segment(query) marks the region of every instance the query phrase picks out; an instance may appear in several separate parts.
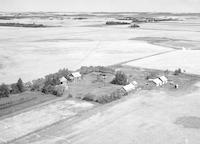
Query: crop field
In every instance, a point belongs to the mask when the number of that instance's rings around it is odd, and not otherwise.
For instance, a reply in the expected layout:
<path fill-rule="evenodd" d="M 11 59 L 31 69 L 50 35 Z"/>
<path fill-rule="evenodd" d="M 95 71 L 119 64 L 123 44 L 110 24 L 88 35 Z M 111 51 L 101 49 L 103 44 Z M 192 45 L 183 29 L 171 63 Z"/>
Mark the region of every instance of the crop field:
<path fill-rule="evenodd" d="M 82 76 L 79 81 L 73 80 L 67 83 L 70 96 L 57 97 L 50 94 L 46 95 L 37 91 L 28 91 L 0 99 L 0 144 L 10 143 L 15 144 L 54 144 L 59 143 L 82 144 L 112 144 L 110 143 L 128 144 L 199 144 L 200 114 L 199 108 L 200 102 L 200 29 L 200 14 L 195 14 L 147 13 L 86 13 L 82 14 L 76 13 L 22 13 L 19 15 L 8 14 L 0 12 L 0 83 L 5 83 L 7 84 L 16 83 L 20 77 L 24 82 L 29 82 L 35 79 L 41 78 L 48 74 L 55 73 L 60 69 L 65 68 L 74 71 L 84 66 L 102 66 L 114 70 L 109 73 L 93 71 Z M 122 96 L 113 92 L 119 89 L 122 89 L 123 85 L 117 85 L 110 82 L 115 78 L 116 71 L 121 71 L 125 73 L 127 77 L 127 82 L 137 81 L 137 88 L 133 91 Z M 153 83 L 149 81 L 148 77 L 153 75 L 157 78 L 161 76 L 166 76 L 168 80 L 167 84 L 157 87 Z M 134 28 L 129 25 L 135 20 L 130 20 L 130 17 L 136 17 L 159 18 L 160 21 L 154 21 L 136 22 L 140 27 Z M 172 17 L 176 20 L 166 20 L 165 17 Z M 102 96 L 108 101 L 100 102 Z M 176 69 L 181 69 L 178 74 L 174 73 Z M 120 97 L 115 97 L 115 94 Z M 111 22 L 111 24 L 105 24 Z"/>

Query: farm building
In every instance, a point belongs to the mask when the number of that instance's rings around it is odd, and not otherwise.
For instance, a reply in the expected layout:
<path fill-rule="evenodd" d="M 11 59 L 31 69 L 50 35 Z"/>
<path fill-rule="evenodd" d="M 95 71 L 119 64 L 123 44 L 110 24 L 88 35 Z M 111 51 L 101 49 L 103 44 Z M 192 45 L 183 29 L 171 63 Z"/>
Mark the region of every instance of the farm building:
<path fill-rule="evenodd" d="M 66 83 L 67 83 L 67 79 L 64 77 L 63 77 L 59 79 L 61 84 Z"/>
<path fill-rule="evenodd" d="M 162 76 L 158 78 L 163 82 L 161 83 L 165 84 L 169 81 L 168 80 L 165 76 Z"/>
<path fill-rule="evenodd" d="M 69 76 L 70 80 L 77 81 L 81 79 L 82 75 L 81 76 L 80 72 L 73 72 L 75 73 L 71 73 Z"/>
<path fill-rule="evenodd" d="M 158 78 L 154 79 L 149 79 L 149 81 L 154 82 L 152 83 L 156 84 L 156 86 L 162 86 L 163 82 Z"/>
<path fill-rule="evenodd" d="M 128 93 L 136 89 L 137 82 L 135 81 L 131 82 L 130 84 L 123 86 L 123 89 Z"/>

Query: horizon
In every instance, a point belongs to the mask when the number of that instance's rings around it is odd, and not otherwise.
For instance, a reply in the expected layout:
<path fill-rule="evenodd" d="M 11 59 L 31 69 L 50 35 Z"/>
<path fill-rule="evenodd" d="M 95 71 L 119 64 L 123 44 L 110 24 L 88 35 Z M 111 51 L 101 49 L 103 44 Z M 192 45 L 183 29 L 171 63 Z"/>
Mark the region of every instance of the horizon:
<path fill-rule="evenodd" d="M 154 13 L 169 14 L 200 14 L 200 12 L 169 12 L 165 11 L 167 12 L 157 11 L 153 12 L 149 11 L 140 11 L 142 12 L 134 11 L 0 11 L 0 12 L 7 13 Z"/>
<path fill-rule="evenodd" d="M 167 13 L 165 12 L 174 13 L 200 13 L 199 4 L 200 6 L 200 1 L 198 0 L 100 0 L 86 0 L 82 1 L 78 0 L 44 0 L 0 0 L 0 11 L 7 12 L 40 12 L 38 11 L 47 12 L 101 12 L 151 12 L 155 13 L 160 12 Z"/>

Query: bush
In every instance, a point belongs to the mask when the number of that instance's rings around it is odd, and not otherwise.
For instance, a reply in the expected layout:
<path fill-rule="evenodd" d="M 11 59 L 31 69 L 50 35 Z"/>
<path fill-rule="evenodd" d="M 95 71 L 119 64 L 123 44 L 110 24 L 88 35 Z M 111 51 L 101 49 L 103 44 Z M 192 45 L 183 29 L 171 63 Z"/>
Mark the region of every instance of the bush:
<path fill-rule="evenodd" d="M 145 77 L 146 80 L 153 79 L 157 78 L 158 76 L 158 74 L 154 73 L 150 73 L 146 75 L 148 76 Z"/>
<path fill-rule="evenodd" d="M 9 97 L 10 91 L 7 85 L 3 84 L 1 84 L 0 87 L 0 98 L 7 97 Z"/>
<path fill-rule="evenodd" d="M 95 99 L 95 103 L 96 102 L 103 104 L 111 102 L 111 100 L 109 96 L 110 95 L 105 95 L 107 94 L 99 96 Z"/>
<path fill-rule="evenodd" d="M 25 90 L 23 82 L 20 77 L 19 80 L 18 80 L 16 85 L 19 91 L 20 92 L 24 92 Z"/>
<path fill-rule="evenodd" d="M 65 87 L 61 85 L 55 85 L 57 86 L 50 85 L 46 85 L 48 86 L 44 86 L 42 89 L 42 92 L 46 94 L 52 94 L 58 96 L 62 96 L 63 95 L 65 91 Z"/>
<path fill-rule="evenodd" d="M 54 94 L 55 93 L 54 90 L 55 86 L 60 84 L 59 77 L 57 75 L 51 74 L 46 76 L 45 75 L 45 80 L 44 85 L 42 89 L 42 92 L 46 94 Z"/>
<path fill-rule="evenodd" d="M 42 92 L 46 94 L 53 94 L 54 90 L 54 86 L 50 85 L 46 85 L 42 88 Z"/>
<path fill-rule="evenodd" d="M 117 91 L 112 92 L 112 93 L 107 95 L 103 95 L 98 97 L 97 98 L 95 101 L 102 104 L 108 103 L 116 100 L 121 98 L 127 94 L 125 93 L 120 89 L 115 90 Z"/>
<path fill-rule="evenodd" d="M 115 78 L 113 79 L 111 83 L 114 84 L 123 85 L 127 85 L 128 83 L 128 79 L 125 73 L 121 71 L 117 71 L 116 75 L 115 73 Z"/>
<path fill-rule="evenodd" d="M 60 69 L 57 73 L 54 74 L 57 74 L 59 78 L 64 77 L 66 77 L 72 72 L 67 69 L 65 67 L 64 69 Z"/>
<path fill-rule="evenodd" d="M 182 73 L 182 71 L 179 67 L 179 69 L 177 69 L 174 71 L 174 75 L 178 75 Z"/>
<path fill-rule="evenodd" d="M 82 100 L 91 101 L 95 101 L 96 96 L 94 94 L 88 93 L 85 95 L 84 96 L 82 99 Z"/>
<path fill-rule="evenodd" d="M 126 95 L 126 93 L 121 89 L 117 89 L 117 90 L 109 94 L 105 94 L 100 96 L 97 96 L 93 94 L 89 93 L 85 95 L 84 96 L 82 99 L 88 101 L 93 101 L 103 104 L 108 103 L 121 98 L 122 97 Z"/>
<path fill-rule="evenodd" d="M 31 89 L 33 91 L 42 91 L 43 86 L 44 88 L 45 79 L 41 78 L 42 79 L 33 80 L 32 83 L 33 83 Z"/>
<path fill-rule="evenodd" d="M 60 85 L 56 86 L 55 85 L 53 92 L 54 95 L 58 96 L 62 96 L 63 95 L 65 91 L 65 87 Z"/>
<path fill-rule="evenodd" d="M 20 92 L 16 83 L 12 84 L 11 85 L 11 94 L 16 94 L 20 93 Z"/>
<path fill-rule="evenodd" d="M 21 93 L 25 91 L 25 88 L 22 80 L 21 79 L 20 77 L 18 81 L 16 82 L 18 83 L 11 84 L 11 94 L 16 94 Z"/>

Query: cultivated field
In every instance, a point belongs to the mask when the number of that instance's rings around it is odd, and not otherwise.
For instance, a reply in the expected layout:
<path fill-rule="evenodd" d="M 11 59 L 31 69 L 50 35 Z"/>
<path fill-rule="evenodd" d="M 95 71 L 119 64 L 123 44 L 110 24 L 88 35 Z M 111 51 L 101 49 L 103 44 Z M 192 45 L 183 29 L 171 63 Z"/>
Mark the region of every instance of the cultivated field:
<path fill-rule="evenodd" d="M 127 63 L 127 65 L 134 66 L 144 67 L 148 68 L 166 70 L 172 70 L 172 71 L 179 68 L 186 70 L 187 73 L 195 74 L 199 75 L 200 73 L 200 63 L 198 62 L 200 57 L 200 51 L 196 50 L 178 50 L 173 52 L 157 56 L 144 59 Z"/>
<path fill-rule="evenodd" d="M 79 17 L 74 14 L 69 13 L 67 16 L 54 17 L 53 13 L 45 15 L 39 14 L 33 17 L 32 17 L 27 14 L 25 18 L 17 19 L 0 20 L 0 22 L 9 23 L 42 24 L 56 27 L 35 28 L 31 28 L 0 27 L 0 82 L 10 83 L 15 82 L 20 77 L 26 82 L 56 71 L 61 68 L 66 67 L 70 69 L 77 69 L 83 65 L 109 65 L 158 53 L 171 50 L 177 48 L 199 49 L 200 34 L 199 30 L 200 26 L 199 17 L 181 15 L 179 17 L 182 21 L 152 23 L 143 23 L 139 29 L 132 29 L 127 26 L 106 26 L 105 22 L 109 20 L 115 20 L 116 17 L 120 17 L 120 14 L 115 15 L 110 13 L 99 15 L 85 15 L 88 19 L 77 20 L 73 18 Z M 157 43 L 161 38 L 161 41 L 164 37 L 164 41 Z M 150 37 L 152 41 L 149 41 L 148 37 Z M 154 13 L 153 16 L 157 16 Z"/>
<path fill-rule="evenodd" d="M 40 78 L 48 74 L 56 72 L 62 68 L 67 68 L 71 70 L 75 70 L 83 66 L 97 65 L 108 66 L 126 73 L 130 81 L 137 80 L 139 88 L 122 99 L 109 104 L 103 105 L 95 103 L 97 99 L 103 95 L 109 94 L 123 86 L 115 85 L 110 83 L 114 77 L 114 73 L 106 73 L 106 80 L 98 79 L 99 72 L 94 72 L 84 75 L 81 81 L 68 83 L 70 93 L 72 98 L 68 100 L 65 96 L 60 98 L 49 95 L 44 96 L 38 92 L 28 92 L 6 98 L 0 99 L 1 108 L 0 115 L 0 132 L 0 144 L 8 143 L 19 144 L 54 144 L 58 143 L 83 144 L 109 144 L 113 143 L 126 144 L 199 144 L 200 138 L 199 134 L 200 122 L 199 112 L 200 99 L 199 95 L 200 91 L 200 62 L 200 15 L 169 14 L 123 13 L 96 13 L 92 13 L 81 15 L 74 13 L 28 13 L 21 18 L 14 17 L 1 13 L 6 16 L 0 17 L 0 23 L 10 23 L 12 26 L 1 24 L 0 29 L 0 83 L 15 83 L 19 77 L 25 82 Z M 106 21 L 114 21 L 123 16 L 136 16 L 141 16 L 164 17 L 168 16 L 179 17 L 179 21 L 143 23 L 139 23 L 140 28 L 131 28 L 127 25 L 106 25 Z M 147 76 L 151 74 L 164 75 L 168 78 L 169 82 L 161 87 L 157 87 L 147 80 Z M 75 98 L 83 99 L 87 94 L 96 98 L 91 102 L 74 99 Z M 185 72 L 177 75 L 173 73 L 176 68 L 181 68 Z M 28 27 L 33 25 L 44 25 L 50 27 Z M 177 89 L 174 84 L 178 85 Z M 17 27 L 13 27 L 13 23 Z"/>

